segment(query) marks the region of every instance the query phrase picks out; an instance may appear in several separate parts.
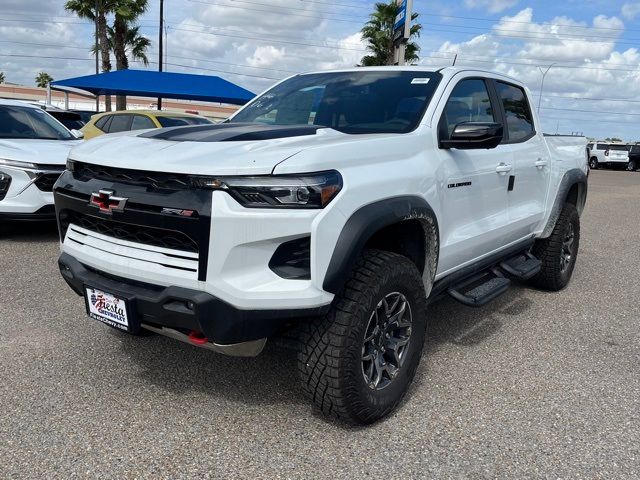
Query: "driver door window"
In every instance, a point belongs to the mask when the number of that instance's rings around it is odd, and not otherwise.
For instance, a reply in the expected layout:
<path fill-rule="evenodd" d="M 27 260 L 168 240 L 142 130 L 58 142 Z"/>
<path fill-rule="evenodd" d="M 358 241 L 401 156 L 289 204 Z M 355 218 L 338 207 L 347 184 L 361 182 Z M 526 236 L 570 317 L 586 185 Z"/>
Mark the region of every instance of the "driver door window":
<path fill-rule="evenodd" d="M 494 111 L 492 107 L 488 90 L 485 81 L 481 79 L 466 79 L 457 84 L 453 91 L 444 109 L 441 126 L 441 135 L 449 139 L 456 125 L 466 122 L 496 122 Z"/>

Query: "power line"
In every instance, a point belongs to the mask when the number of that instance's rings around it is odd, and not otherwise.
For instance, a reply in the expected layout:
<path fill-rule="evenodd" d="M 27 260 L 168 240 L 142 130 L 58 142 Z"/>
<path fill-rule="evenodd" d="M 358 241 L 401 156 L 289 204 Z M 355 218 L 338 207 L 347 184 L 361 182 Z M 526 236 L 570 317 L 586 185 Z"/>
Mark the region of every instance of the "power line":
<path fill-rule="evenodd" d="M 574 112 L 581 113 L 591 113 L 604 114 L 619 115 L 640 116 L 640 113 L 632 113 L 616 112 L 596 110 L 572 109 L 565 108 L 549 107 L 541 107 L 542 109 L 558 111 Z"/>
<path fill-rule="evenodd" d="M 598 30 L 627 31 L 640 32 L 640 30 L 637 30 L 613 27 L 599 27 L 575 25 L 558 23 L 541 22 L 536 25 L 540 25 L 554 27 L 565 27 Z M 435 13 L 423 13 L 422 16 L 432 16 L 440 18 L 446 18 L 466 20 L 480 21 L 492 23 L 497 23 L 496 19 L 483 18 L 477 17 L 471 17 L 447 15 Z M 504 23 L 513 23 L 527 25 L 532 25 L 532 22 L 526 21 L 508 20 L 504 20 Z"/>
<path fill-rule="evenodd" d="M 289 12 L 281 12 L 276 12 L 280 15 L 294 16 L 308 18 L 312 18 L 341 22 L 363 24 L 363 20 L 350 20 L 343 18 L 338 18 L 326 17 L 315 15 L 306 15 Z M 192 3 L 195 3 L 228 8 L 233 8 L 260 12 L 265 13 L 274 13 L 274 10 L 257 9 L 248 7 L 208 2 L 201 0 L 186 0 Z M 245 3 L 273 8 L 278 8 L 277 6 L 242 0 L 234 0 L 234 2 Z M 339 15 L 334 13 L 327 13 L 330 15 Z M 282 8 L 289 8 L 287 7 L 279 7 Z M 304 10 L 303 8 L 298 10 Z"/>
<path fill-rule="evenodd" d="M 365 52 L 368 50 L 362 49 L 356 49 L 344 47 L 331 46 L 318 44 L 314 44 L 303 42 L 299 42 L 283 40 L 279 40 L 249 36 L 245 34 L 240 34 L 236 35 L 203 31 L 176 27 L 172 27 L 172 30 L 203 34 L 217 36 L 236 38 L 248 39 L 295 45 L 304 46 L 308 46 L 320 48 L 326 48 L 338 50 L 349 50 L 354 51 Z"/>

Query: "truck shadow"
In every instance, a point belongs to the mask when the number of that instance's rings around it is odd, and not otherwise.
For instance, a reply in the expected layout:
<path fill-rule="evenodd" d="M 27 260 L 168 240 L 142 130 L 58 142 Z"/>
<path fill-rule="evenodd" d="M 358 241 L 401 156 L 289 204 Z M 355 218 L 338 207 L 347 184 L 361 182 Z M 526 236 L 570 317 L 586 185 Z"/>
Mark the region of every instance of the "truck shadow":
<path fill-rule="evenodd" d="M 264 352 L 256 358 L 235 358 L 187 345 L 158 335 L 150 337 L 130 337 L 114 332 L 111 334 L 120 337 L 123 353 L 139 367 L 139 375 L 143 381 L 175 394 L 184 394 L 195 391 L 229 401 L 252 405 L 308 405 L 297 378 L 296 351 L 268 343 Z M 520 315 L 530 307 L 530 300 L 523 298 L 521 294 L 522 287 L 515 286 L 504 295 L 487 306 L 477 309 L 468 308 L 448 298 L 442 300 L 430 306 L 426 341 L 422 360 L 413 385 L 407 396 L 409 400 L 413 391 L 428 383 L 430 356 L 444 344 L 471 347 L 482 342 L 499 331 L 503 323 L 499 317 Z"/>
<path fill-rule="evenodd" d="M 28 222 L 4 222 L 0 221 L 0 241 L 4 240 L 8 240 L 16 242 L 27 242 L 31 243 L 48 242 L 54 241 L 58 239 L 58 231 L 56 221 Z"/>

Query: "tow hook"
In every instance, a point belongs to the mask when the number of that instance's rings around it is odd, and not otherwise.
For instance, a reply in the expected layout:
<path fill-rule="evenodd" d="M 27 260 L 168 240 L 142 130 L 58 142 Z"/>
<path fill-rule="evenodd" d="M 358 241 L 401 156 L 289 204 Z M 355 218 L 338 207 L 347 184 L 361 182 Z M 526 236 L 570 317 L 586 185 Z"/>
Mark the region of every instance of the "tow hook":
<path fill-rule="evenodd" d="M 201 332 L 195 331 L 191 331 L 188 336 L 189 341 L 195 345 L 203 345 L 209 342 L 208 338 L 204 336 Z"/>

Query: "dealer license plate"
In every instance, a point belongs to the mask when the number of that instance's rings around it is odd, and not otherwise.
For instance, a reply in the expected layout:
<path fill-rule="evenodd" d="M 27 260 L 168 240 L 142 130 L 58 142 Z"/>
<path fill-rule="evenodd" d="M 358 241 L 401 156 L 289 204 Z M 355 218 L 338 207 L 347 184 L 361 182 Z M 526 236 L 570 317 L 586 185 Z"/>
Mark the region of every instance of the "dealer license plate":
<path fill-rule="evenodd" d="M 112 294 L 96 289 L 89 287 L 85 287 L 85 291 L 87 308 L 87 312 L 90 317 L 111 326 L 122 330 L 129 331 L 130 327 L 126 301 Z"/>

